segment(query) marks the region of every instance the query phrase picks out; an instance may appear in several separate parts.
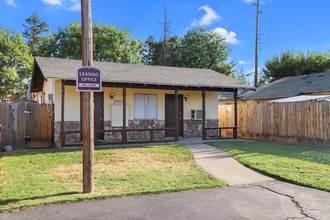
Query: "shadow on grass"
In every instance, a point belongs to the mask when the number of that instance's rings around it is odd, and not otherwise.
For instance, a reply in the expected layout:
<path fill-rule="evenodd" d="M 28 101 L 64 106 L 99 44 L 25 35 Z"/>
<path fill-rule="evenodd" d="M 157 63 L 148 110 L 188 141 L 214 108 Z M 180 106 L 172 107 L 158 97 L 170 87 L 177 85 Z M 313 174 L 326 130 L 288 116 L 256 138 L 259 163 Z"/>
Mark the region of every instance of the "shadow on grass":
<path fill-rule="evenodd" d="M 56 153 L 58 154 L 72 152 L 78 152 L 82 151 L 82 147 L 72 148 L 68 148 L 70 149 L 63 147 L 65 148 L 59 149 L 54 148 L 50 149 L 32 149 L 16 151 L 5 153 L 7 152 L 3 152 L 3 157 L 14 157 L 19 156 L 45 154 L 52 154 Z M 107 146 L 97 147 L 96 146 L 95 151 L 108 150 L 112 149 L 115 150 L 125 149 L 142 148 L 154 148 L 158 146 L 163 146 L 161 145 L 132 145 L 130 146 Z M 173 145 L 164 145 L 167 146 L 182 146 L 180 145 L 175 144 Z"/>
<path fill-rule="evenodd" d="M 250 141 L 246 142 L 242 141 L 243 142 L 217 142 L 207 143 L 210 145 L 224 150 L 228 149 L 239 150 L 242 152 L 230 154 L 234 157 L 239 155 L 258 154 L 272 155 L 276 156 L 283 157 L 317 163 L 326 165 L 330 166 L 330 146 L 323 146 L 311 145 L 288 143 L 279 142 L 259 141 Z"/>
<path fill-rule="evenodd" d="M 304 161 L 312 162 L 329 166 L 330 164 L 330 146 L 315 146 L 309 145 L 278 142 L 252 141 L 247 142 L 229 142 L 225 143 L 223 142 L 207 143 L 210 145 L 221 149 L 226 151 L 233 150 L 238 150 L 241 152 L 235 153 L 231 153 L 232 157 L 247 155 L 253 156 L 257 156 L 257 154 L 272 155 L 281 157 L 285 158 L 296 159 Z M 271 172 L 268 172 L 264 170 L 239 160 L 243 165 L 251 169 L 268 176 L 275 178 L 275 179 L 291 183 L 298 185 L 305 186 L 322 190 L 330 192 L 329 188 L 321 186 L 316 186 L 311 183 L 296 181 L 290 178 L 286 178 Z"/>
<path fill-rule="evenodd" d="M 69 192 L 53 194 L 49 195 L 39 196 L 25 198 L 15 199 L 9 199 L 0 201 L 0 205 L 6 205 L 10 203 L 17 203 L 15 202 L 30 200 L 43 199 L 51 197 L 63 196 L 68 195 L 81 194 L 83 193 L 77 192 L 73 191 L 75 192 Z"/>

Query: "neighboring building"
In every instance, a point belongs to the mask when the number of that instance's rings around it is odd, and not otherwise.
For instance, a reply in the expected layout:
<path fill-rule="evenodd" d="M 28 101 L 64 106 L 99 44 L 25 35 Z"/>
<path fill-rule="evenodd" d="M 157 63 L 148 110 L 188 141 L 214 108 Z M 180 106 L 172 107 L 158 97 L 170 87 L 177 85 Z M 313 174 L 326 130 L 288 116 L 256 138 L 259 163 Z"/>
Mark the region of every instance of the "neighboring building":
<path fill-rule="evenodd" d="M 234 94 L 231 92 L 219 92 L 218 95 L 218 99 L 219 105 L 234 104 L 235 99 L 234 98 Z M 242 94 L 251 90 L 252 89 L 238 89 L 238 98 L 240 97 L 240 94 Z M 238 101 L 237 99 L 238 103 L 242 102 L 242 100 L 238 99 Z"/>
<path fill-rule="evenodd" d="M 253 87 L 212 70 L 139 65 L 103 62 L 94 62 L 94 66 L 102 70 L 102 82 L 103 93 L 94 93 L 95 111 L 95 130 L 101 131 L 95 133 L 95 139 L 100 142 L 125 143 L 136 141 L 159 141 L 171 137 L 197 137 L 205 138 L 208 134 L 207 127 L 218 127 L 218 91 L 224 91 L 234 93 L 239 89 L 253 89 Z M 65 147 L 66 143 L 80 142 L 81 120 L 81 101 L 80 93 L 75 91 L 76 67 L 81 66 L 82 61 L 65 59 L 36 57 L 34 63 L 31 86 L 31 92 L 41 94 L 42 102 L 54 103 L 55 117 L 55 142 Z M 123 112 L 126 107 L 126 123 L 124 124 Z M 207 112 L 203 118 L 202 111 Z"/>
<path fill-rule="evenodd" d="M 330 101 L 330 94 L 326 94 L 328 95 L 300 95 L 292 97 L 287 98 L 279 99 L 268 101 L 269 102 L 282 102 L 280 103 L 287 102 L 296 102 L 313 101 Z"/>
<path fill-rule="evenodd" d="M 255 91 L 250 91 L 243 93 L 239 94 L 239 100 L 251 102 L 269 101 L 287 98 L 292 98 L 291 101 L 299 101 L 316 100 L 324 98 L 324 95 L 330 95 L 330 72 L 325 72 L 323 73 L 319 73 L 304 75 L 285 77 L 275 81 L 263 86 L 258 87 Z M 306 96 L 301 97 L 301 95 L 308 95 L 308 97 Z"/>

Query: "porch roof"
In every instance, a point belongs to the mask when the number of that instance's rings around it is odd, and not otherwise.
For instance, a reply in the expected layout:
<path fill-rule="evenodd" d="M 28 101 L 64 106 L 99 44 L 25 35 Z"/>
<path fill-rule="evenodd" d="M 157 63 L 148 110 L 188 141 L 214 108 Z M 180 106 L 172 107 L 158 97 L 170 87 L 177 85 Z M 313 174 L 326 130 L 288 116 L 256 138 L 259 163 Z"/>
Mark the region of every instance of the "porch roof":
<path fill-rule="evenodd" d="M 104 82 L 124 84 L 149 85 L 180 87 L 205 88 L 220 89 L 236 89 L 240 88 L 251 89 L 255 88 L 225 75 L 209 69 L 186 68 L 170 67 L 130 64 L 103 62 L 98 62 L 94 61 L 94 66 L 100 68 L 102 71 L 102 81 Z M 81 66 L 82 62 L 81 60 L 66 59 L 56 58 L 36 57 L 34 62 L 34 66 L 32 76 L 32 91 L 35 92 L 43 90 L 42 89 L 44 79 L 51 78 L 61 79 L 75 81 L 76 77 L 76 68 Z"/>

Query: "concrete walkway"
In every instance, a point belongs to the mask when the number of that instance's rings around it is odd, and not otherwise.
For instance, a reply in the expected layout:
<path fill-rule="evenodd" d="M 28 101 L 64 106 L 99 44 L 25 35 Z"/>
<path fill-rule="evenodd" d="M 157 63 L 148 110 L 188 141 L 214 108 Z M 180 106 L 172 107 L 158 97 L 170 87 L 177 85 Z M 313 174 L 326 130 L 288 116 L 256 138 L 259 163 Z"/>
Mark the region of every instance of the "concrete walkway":
<path fill-rule="evenodd" d="M 188 144 L 184 146 L 189 148 L 192 152 L 195 160 L 198 165 L 205 170 L 222 180 L 227 184 L 231 186 L 236 185 L 250 184 L 267 181 L 275 180 L 252 170 L 242 165 L 234 159 L 231 155 L 224 151 L 220 149 L 204 144 Z"/>

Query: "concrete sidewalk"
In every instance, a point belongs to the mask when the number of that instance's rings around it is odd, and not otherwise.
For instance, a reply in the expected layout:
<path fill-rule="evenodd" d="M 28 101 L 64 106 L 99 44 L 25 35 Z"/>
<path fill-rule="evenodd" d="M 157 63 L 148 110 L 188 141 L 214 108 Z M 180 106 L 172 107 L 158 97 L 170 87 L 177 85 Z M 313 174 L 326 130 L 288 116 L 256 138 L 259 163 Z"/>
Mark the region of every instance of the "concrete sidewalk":
<path fill-rule="evenodd" d="M 204 144 L 188 144 L 184 146 L 189 148 L 192 152 L 195 160 L 198 165 L 205 170 L 222 180 L 227 184 L 231 186 L 235 185 L 250 184 L 267 181 L 275 180 L 252 170 L 242 165 L 234 159 L 231 155 L 224 151 L 220 149 Z"/>

